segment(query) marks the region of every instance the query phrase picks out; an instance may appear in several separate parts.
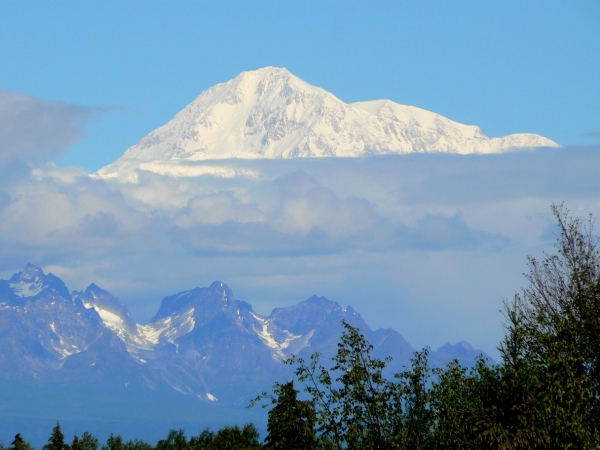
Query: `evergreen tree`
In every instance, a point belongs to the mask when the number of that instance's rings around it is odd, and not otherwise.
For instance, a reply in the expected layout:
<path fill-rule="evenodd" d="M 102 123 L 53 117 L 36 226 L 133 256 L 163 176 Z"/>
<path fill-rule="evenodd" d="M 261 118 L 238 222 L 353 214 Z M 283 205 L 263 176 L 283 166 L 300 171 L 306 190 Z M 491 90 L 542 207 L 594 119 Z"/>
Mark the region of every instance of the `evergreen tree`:
<path fill-rule="evenodd" d="M 70 450 L 69 446 L 64 442 L 64 436 L 59 425 L 58 421 L 55 427 L 54 427 L 51 435 L 49 439 L 47 444 L 43 446 L 43 450 Z"/>
<path fill-rule="evenodd" d="M 33 450 L 33 447 L 28 442 L 24 441 L 24 440 L 20 433 L 16 434 L 14 439 L 9 448 L 11 450 Z"/>
<path fill-rule="evenodd" d="M 274 389 L 275 397 L 272 398 L 272 403 L 276 405 L 268 412 L 268 434 L 265 440 L 265 448 L 297 450 L 317 449 L 317 440 L 315 428 L 316 414 L 312 403 L 308 401 L 301 401 L 297 399 L 298 392 L 294 387 L 293 381 L 282 384 L 277 384 Z"/>

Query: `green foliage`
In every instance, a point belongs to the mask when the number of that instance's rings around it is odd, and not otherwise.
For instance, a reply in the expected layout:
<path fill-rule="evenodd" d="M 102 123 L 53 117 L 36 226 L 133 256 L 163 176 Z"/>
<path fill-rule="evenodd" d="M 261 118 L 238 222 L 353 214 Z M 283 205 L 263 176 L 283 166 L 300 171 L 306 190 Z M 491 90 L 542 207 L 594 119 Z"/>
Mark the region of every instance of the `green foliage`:
<path fill-rule="evenodd" d="M 390 413 L 399 407 L 395 400 L 397 396 L 393 385 L 382 376 L 387 363 L 371 356 L 373 348 L 358 330 L 343 321 L 344 330 L 336 355 L 333 359 L 334 365 L 331 372 L 319 364 L 319 355 L 314 353 L 309 364 L 301 358 L 291 358 L 287 363 L 297 365 L 296 374 L 298 380 L 306 385 L 306 390 L 312 399 L 316 414 L 317 430 L 325 440 L 339 447 L 348 446 L 354 449 L 386 449 L 395 438 L 394 433 L 398 427 L 398 416 Z"/>
<path fill-rule="evenodd" d="M 246 424 L 241 428 L 238 426 L 224 427 L 216 432 L 206 429 L 197 436 L 192 437 L 188 440 L 185 435 L 184 430 L 170 430 L 166 439 L 158 441 L 154 448 L 157 450 L 215 450 L 220 449 L 243 450 L 257 449 L 262 448 L 259 442 L 259 434 L 256 428 L 253 424 Z M 135 441 L 130 444 L 138 446 L 134 447 L 125 445 L 125 450 L 149 450 L 153 447 L 139 441 Z"/>
<path fill-rule="evenodd" d="M 152 450 L 155 448 L 153 446 L 143 441 L 139 440 L 130 440 L 124 443 L 122 436 L 116 435 L 111 434 L 107 440 L 106 444 L 102 446 L 102 450 Z"/>
<path fill-rule="evenodd" d="M 482 409 L 481 386 L 481 372 L 487 369 L 485 362 L 481 359 L 475 368 L 469 370 L 461 365 L 456 361 L 449 363 L 445 369 L 434 369 L 434 376 L 435 380 L 431 385 L 429 396 L 430 415 L 428 421 L 431 433 L 428 440 L 428 447 L 436 449 L 448 449 L 452 448 L 463 449 L 479 448 L 477 436 L 478 423 Z"/>
<path fill-rule="evenodd" d="M 253 424 L 246 424 L 240 429 L 237 425 L 232 427 L 224 427 L 217 432 L 213 441 L 211 444 L 210 449 L 237 450 L 258 449 L 262 447 L 259 441 L 259 432 Z"/>
<path fill-rule="evenodd" d="M 102 450 L 124 450 L 124 445 L 122 436 L 118 435 L 114 436 L 111 432 L 111 434 L 107 440 L 106 444 L 102 446 Z"/>
<path fill-rule="evenodd" d="M 215 433 L 208 429 L 204 429 L 198 436 L 191 437 L 189 441 L 189 445 L 190 449 L 197 450 L 202 450 L 210 448 L 209 446 L 211 445 L 215 438 Z"/>
<path fill-rule="evenodd" d="M 65 444 L 64 440 L 64 436 L 61 430 L 59 423 L 57 422 L 56 426 L 54 427 L 51 435 L 48 440 L 48 444 L 44 445 L 43 448 L 45 450 L 70 450 L 69 445 Z"/>
<path fill-rule="evenodd" d="M 153 450 L 154 448 L 152 445 L 144 441 L 135 439 L 137 440 L 131 440 L 126 442 L 124 445 L 125 450 Z"/>
<path fill-rule="evenodd" d="M 308 363 L 301 358 L 291 358 L 287 363 L 297 365 L 296 375 L 311 398 L 316 412 L 316 423 L 321 445 L 325 447 L 361 449 L 386 449 L 401 448 L 422 449 L 429 448 L 433 439 L 434 416 L 432 408 L 432 393 L 428 386 L 432 372 L 427 363 L 428 349 L 416 353 L 410 370 L 395 375 L 396 381 L 390 381 L 384 377 L 383 372 L 389 360 L 381 360 L 372 356 L 373 348 L 357 328 L 343 322 L 344 331 L 330 370 L 319 364 L 319 354 L 314 354 Z"/>
<path fill-rule="evenodd" d="M 276 384 L 274 388 L 274 396 L 270 396 L 271 402 L 274 406 L 268 413 L 268 434 L 265 440 L 265 448 L 300 450 L 316 449 L 318 444 L 315 428 L 316 412 L 311 402 L 298 400 L 297 396 L 298 392 L 294 387 L 293 381 L 282 384 Z"/>
<path fill-rule="evenodd" d="M 507 310 L 509 321 L 514 322 L 512 317 L 519 316 L 522 337 L 520 349 L 531 383 L 527 390 L 534 416 L 530 419 L 541 442 L 550 443 L 559 448 L 597 448 L 600 438 L 600 256 L 597 239 L 593 235 L 593 220 L 571 219 L 563 206 L 552 206 L 560 232 L 555 246 L 556 254 L 546 255 L 541 261 L 530 257 L 528 279 L 529 285 Z M 505 340 L 501 348 L 505 354 L 510 346 Z M 511 337 L 510 328 L 506 339 Z"/>
<path fill-rule="evenodd" d="M 71 450 L 82 450 L 82 447 L 80 443 L 79 438 L 75 435 L 70 446 Z"/>
<path fill-rule="evenodd" d="M 189 450 L 190 446 L 185 435 L 184 430 L 170 430 L 166 440 L 159 440 L 156 446 L 156 450 Z"/>
<path fill-rule="evenodd" d="M 81 437 L 81 439 L 78 439 L 78 445 L 81 450 L 97 450 L 100 446 L 98 439 L 93 436 L 88 432 L 84 432 Z M 73 444 L 72 445 L 72 450 L 76 450 Z M 76 437 L 78 436 L 74 436 L 74 442 Z"/>
<path fill-rule="evenodd" d="M 420 352 L 416 352 L 412 361 L 412 369 L 394 376 L 400 380 L 396 387 L 398 398 L 403 410 L 400 437 L 396 439 L 396 443 L 416 450 L 428 448 L 432 437 L 432 428 L 434 424 L 433 412 L 431 408 L 432 398 L 432 392 L 427 387 L 431 377 L 432 370 L 428 365 L 428 348 Z"/>
<path fill-rule="evenodd" d="M 17 434 L 16 434 L 14 439 L 9 448 L 9 450 L 33 450 L 33 448 L 30 443 L 27 442 L 22 438 L 20 433 L 19 433 Z"/>
<path fill-rule="evenodd" d="M 296 366 L 295 375 L 304 388 L 310 400 L 299 400 L 293 381 L 275 385 L 271 395 L 264 393 L 250 404 L 269 399 L 268 432 L 264 448 L 296 450 L 329 449 L 408 449 L 413 450 L 470 449 L 600 449 L 600 249 L 593 233 L 593 220 L 571 219 L 563 206 L 553 206 L 559 232 L 555 253 L 541 259 L 529 258 L 528 286 L 510 303 L 505 304 L 505 335 L 499 347 L 501 363 L 492 367 L 481 357 L 473 368 L 464 368 L 457 360 L 442 368 L 431 369 L 428 363 L 428 349 L 415 353 L 410 367 L 388 380 L 383 374 L 388 361 L 372 357 L 373 348 L 357 328 L 343 322 L 344 330 L 330 368 L 320 365 L 318 352 L 307 361 L 293 357 L 285 362 Z M 101 450 L 242 450 L 262 448 L 257 429 L 251 424 L 221 428 L 216 432 L 206 429 L 188 440 L 183 430 L 170 430 L 168 436 L 154 446 L 139 440 L 124 442 L 120 435 L 111 435 Z M 58 422 L 43 450 L 99 450 L 99 441 L 87 432 L 67 446 Z M 33 450 L 18 433 L 8 450 Z"/>
<path fill-rule="evenodd" d="M 315 426 L 323 447 L 361 449 L 600 449 L 600 250 L 593 234 L 593 220 L 571 219 L 563 206 L 552 206 L 560 232 L 556 245 L 556 254 L 548 255 L 541 261 L 529 257 L 528 285 L 512 304 L 505 304 L 506 334 L 500 345 L 501 363 L 492 367 L 481 358 L 471 370 L 454 361 L 442 369 L 431 369 L 427 363 L 428 349 L 415 353 L 410 369 L 395 376 L 395 381 L 386 380 L 382 375 L 387 362 L 371 357 L 372 347 L 358 330 L 346 323 L 331 370 L 321 366 L 317 352 L 308 362 L 294 357 L 286 362 L 296 365 L 296 377 L 305 387 L 315 411 Z M 276 405 L 269 414 L 269 429 L 292 426 L 301 416 L 290 407 L 297 400 L 291 382 L 283 385 L 276 384 L 272 403 Z"/>

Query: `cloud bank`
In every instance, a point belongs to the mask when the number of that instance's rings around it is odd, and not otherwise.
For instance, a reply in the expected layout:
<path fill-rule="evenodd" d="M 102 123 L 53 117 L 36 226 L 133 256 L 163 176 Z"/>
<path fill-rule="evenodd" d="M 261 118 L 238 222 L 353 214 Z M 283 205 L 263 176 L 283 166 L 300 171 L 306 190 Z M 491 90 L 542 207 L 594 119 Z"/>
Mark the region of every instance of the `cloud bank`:
<path fill-rule="evenodd" d="M 220 280 L 229 283 L 238 297 L 251 302 L 259 312 L 268 313 L 272 307 L 293 304 L 315 293 L 356 308 L 372 326 L 396 327 L 415 347 L 465 339 L 492 354 L 502 334 L 500 305 L 522 285 L 526 254 L 538 255 L 552 244 L 554 227 L 549 205 L 564 201 L 574 214 L 600 214 L 600 150 L 597 146 L 514 152 L 498 155 L 417 154 L 357 159 L 239 160 L 148 164 L 135 172 L 130 183 L 95 178 L 78 168 L 58 168 L 49 162 L 84 134 L 86 124 L 103 111 L 0 91 L 0 275 L 6 278 L 29 262 L 44 266 L 78 290 L 93 282 L 121 297 L 139 320 L 148 319 L 165 295 Z"/>
<path fill-rule="evenodd" d="M 502 301 L 523 285 L 526 254 L 539 254 L 553 243 L 550 204 L 564 201 L 574 214 L 600 214 L 600 184 L 596 175 L 600 162 L 600 149 L 591 147 L 557 149 L 484 156 L 466 156 L 431 154 L 372 158 L 263 161 L 209 161 L 160 173 L 155 170 L 138 170 L 135 183 L 123 183 L 91 177 L 80 169 L 40 165 L 25 176 L 0 186 L 0 270 L 4 278 L 31 261 L 64 278 L 68 285 L 80 289 L 93 281 L 124 299 L 138 320 L 148 319 L 164 295 L 219 280 L 229 283 L 238 297 L 249 301 L 261 312 L 269 313 L 272 307 L 295 303 L 315 293 L 357 308 L 373 326 L 395 327 L 417 346 L 465 339 L 493 354 L 502 332 L 500 310 Z"/>

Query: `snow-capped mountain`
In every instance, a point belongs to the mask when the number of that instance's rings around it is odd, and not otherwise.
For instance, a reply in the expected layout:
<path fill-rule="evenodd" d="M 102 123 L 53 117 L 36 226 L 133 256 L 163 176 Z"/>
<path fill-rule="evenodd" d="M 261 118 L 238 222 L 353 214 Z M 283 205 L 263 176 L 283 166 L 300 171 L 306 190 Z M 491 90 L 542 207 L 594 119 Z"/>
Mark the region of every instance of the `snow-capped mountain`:
<path fill-rule="evenodd" d="M 164 298 L 157 313 L 147 325 L 136 323 L 125 306 L 113 295 L 92 283 L 85 291 L 69 292 L 60 279 L 29 264 L 25 270 L 0 283 L 0 379 L 79 383 L 90 385 L 128 387 L 156 392 L 166 389 L 188 395 L 209 403 L 244 404 L 255 394 L 290 375 L 290 368 L 281 362 L 292 355 L 307 357 L 318 350 L 326 361 L 335 354 L 343 320 L 361 329 L 380 357 L 393 356 L 395 370 L 407 363 L 414 350 L 399 333 L 390 329 L 372 331 L 357 312 L 350 307 L 345 308 L 323 297 L 314 296 L 296 305 L 275 309 L 268 317 L 257 314 L 249 303 L 236 299 L 228 285 L 218 281 L 205 288 L 196 288 Z M 434 362 L 444 362 L 455 357 L 471 363 L 478 352 L 465 342 L 453 346 L 447 345 L 431 355 Z"/>
<path fill-rule="evenodd" d="M 0 280 L 0 376 L 5 379 L 54 380 L 58 378 L 70 379 L 80 374 L 81 378 L 94 379 L 93 373 L 111 364 L 115 358 L 131 359 L 122 343 L 104 323 L 96 311 L 86 308 L 82 302 L 76 298 L 72 298 L 63 282 L 51 274 L 46 275 L 41 269 L 28 264 L 24 271 L 14 275 L 10 280 Z M 82 371 L 78 354 L 97 355 L 85 363 L 85 375 Z M 127 372 L 126 364 L 120 361 L 121 373 Z"/>
<path fill-rule="evenodd" d="M 460 124 L 435 113 L 412 106 L 401 105 L 388 100 L 379 100 L 347 104 L 323 89 L 310 85 L 283 68 L 268 67 L 243 73 L 228 82 L 219 84 L 203 92 L 168 123 L 152 132 L 126 151 L 122 157 L 97 172 L 99 177 L 134 180 L 136 169 L 171 175 L 191 175 L 205 173 L 178 163 L 214 159 L 247 158 L 348 157 L 419 152 L 480 153 L 497 153 L 515 148 L 552 147 L 559 145 L 540 135 L 523 133 L 494 138 L 487 137 L 477 126 Z"/>

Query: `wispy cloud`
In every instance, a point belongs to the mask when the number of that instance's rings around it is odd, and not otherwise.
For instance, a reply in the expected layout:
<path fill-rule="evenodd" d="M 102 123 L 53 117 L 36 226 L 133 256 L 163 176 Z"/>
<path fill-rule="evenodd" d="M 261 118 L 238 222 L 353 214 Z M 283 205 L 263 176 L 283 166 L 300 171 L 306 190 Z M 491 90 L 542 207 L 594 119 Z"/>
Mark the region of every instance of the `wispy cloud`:
<path fill-rule="evenodd" d="M 600 138 L 600 131 L 592 131 L 584 133 L 583 132 L 583 136 L 595 138 Z"/>

